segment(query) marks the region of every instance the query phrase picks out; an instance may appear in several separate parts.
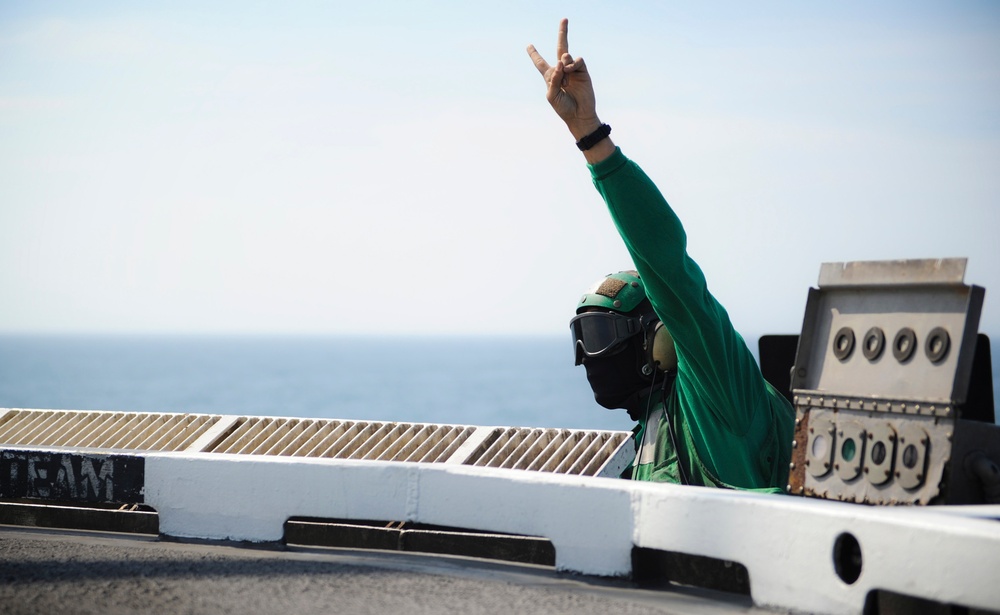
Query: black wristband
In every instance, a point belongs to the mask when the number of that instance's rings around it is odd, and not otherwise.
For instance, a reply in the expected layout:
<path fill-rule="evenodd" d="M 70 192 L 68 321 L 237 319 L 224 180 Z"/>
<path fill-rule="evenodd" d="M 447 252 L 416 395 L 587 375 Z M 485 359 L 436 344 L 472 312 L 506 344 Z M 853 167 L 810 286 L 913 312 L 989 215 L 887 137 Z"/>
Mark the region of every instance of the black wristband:
<path fill-rule="evenodd" d="M 580 139 L 576 144 L 581 151 L 585 151 L 590 149 L 598 143 L 609 136 L 611 132 L 611 127 L 607 124 L 601 124 L 596 130 Z"/>

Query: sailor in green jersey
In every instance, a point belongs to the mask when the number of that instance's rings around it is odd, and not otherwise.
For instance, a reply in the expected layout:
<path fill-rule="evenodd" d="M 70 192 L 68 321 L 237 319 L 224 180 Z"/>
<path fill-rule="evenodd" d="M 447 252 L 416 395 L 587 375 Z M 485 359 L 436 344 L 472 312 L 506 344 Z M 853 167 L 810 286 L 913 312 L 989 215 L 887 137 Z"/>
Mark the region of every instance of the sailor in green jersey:
<path fill-rule="evenodd" d="M 630 475 L 637 479 L 776 492 L 782 491 L 787 483 L 794 415 L 789 402 L 764 379 L 742 337 L 735 331 L 726 311 L 710 293 L 700 268 L 686 253 L 686 236 L 679 220 L 651 180 L 609 139 L 610 128 L 597 117 L 593 85 L 583 59 L 568 54 L 567 20 L 560 23 L 555 64 L 549 65 L 531 45 L 527 51 L 547 83 L 547 99 L 574 136 L 587 161 L 593 179 L 632 258 L 636 270 L 606 276 L 585 294 L 571 323 L 578 363 L 583 364 L 597 401 L 608 408 L 625 408 L 638 423 L 636 431 L 637 458 Z"/>

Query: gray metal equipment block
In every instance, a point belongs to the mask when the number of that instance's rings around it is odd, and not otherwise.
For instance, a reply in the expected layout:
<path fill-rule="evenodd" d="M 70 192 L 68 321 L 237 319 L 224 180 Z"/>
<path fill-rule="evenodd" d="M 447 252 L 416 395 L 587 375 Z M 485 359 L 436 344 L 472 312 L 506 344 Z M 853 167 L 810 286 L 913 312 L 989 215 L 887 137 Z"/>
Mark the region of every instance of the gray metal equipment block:
<path fill-rule="evenodd" d="M 818 288 L 810 290 L 791 379 L 797 421 L 788 491 L 807 496 L 873 504 L 973 503 L 989 500 L 986 467 L 1000 457 L 1000 432 L 995 426 L 961 420 L 960 415 L 968 391 L 984 294 L 983 288 L 964 284 L 966 259 L 944 259 L 822 264 Z M 976 441 L 975 450 L 961 443 Z"/>

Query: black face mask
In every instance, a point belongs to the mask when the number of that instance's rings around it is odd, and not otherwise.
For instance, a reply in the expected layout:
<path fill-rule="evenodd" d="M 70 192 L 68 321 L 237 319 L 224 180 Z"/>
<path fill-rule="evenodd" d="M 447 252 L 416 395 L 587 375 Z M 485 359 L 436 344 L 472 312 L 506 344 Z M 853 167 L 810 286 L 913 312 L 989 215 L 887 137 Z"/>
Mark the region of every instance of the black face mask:
<path fill-rule="evenodd" d="M 651 386 L 653 375 L 644 375 L 641 370 L 646 363 L 645 351 L 642 347 L 643 336 L 639 335 L 632 338 L 622 345 L 621 350 L 598 358 L 585 358 L 583 364 L 597 403 L 608 409 L 624 408 L 629 409 L 638 404 L 641 397 Z"/>

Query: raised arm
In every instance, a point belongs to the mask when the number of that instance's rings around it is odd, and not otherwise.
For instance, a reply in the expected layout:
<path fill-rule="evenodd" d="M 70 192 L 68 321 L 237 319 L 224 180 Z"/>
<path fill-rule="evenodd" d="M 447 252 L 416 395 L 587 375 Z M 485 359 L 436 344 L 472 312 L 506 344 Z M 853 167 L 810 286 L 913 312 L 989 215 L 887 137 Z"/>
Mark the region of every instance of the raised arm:
<path fill-rule="evenodd" d="M 528 45 L 527 52 L 545 81 L 547 86 L 547 99 L 557 114 L 565 123 L 576 141 L 579 141 L 599 128 L 602 124 L 596 112 L 596 102 L 592 80 L 582 57 L 574 59 L 569 53 L 568 40 L 568 19 L 562 19 L 559 27 L 556 50 L 556 61 L 551 66 L 532 45 Z M 609 157 L 615 150 L 615 145 L 608 136 L 583 153 L 588 163 L 595 164 Z"/>
<path fill-rule="evenodd" d="M 695 393 L 700 415 L 712 415 L 732 432 L 743 433 L 752 419 L 756 403 L 744 401 L 748 397 L 758 397 L 761 391 L 760 379 L 747 381 L 741 376 L 750 369 L 753 357 L 733 327 L 727 313 L 711 294 L 700 269 L 687 254 L 685 233 L 679 219 L 657 188 L 641 169 L 617 150 L 610 138 L 605 138 L 584 153 L 591 167 L 595 185 L 606 202 L 613 220 L 645 284 L 646 292 L 657 314 L 672 335 L 677 350 L 681 388 Z M 552 66 L 530 45 L 528 52 L 547 85 L 547 100 L 578 141 L 602 125 L 597 114 L 593 82 L 582 58 L 573 59 L 568 50 L 568 23 L 565 19 L 560 22 L 556 51 L 558 60 Z"/>

